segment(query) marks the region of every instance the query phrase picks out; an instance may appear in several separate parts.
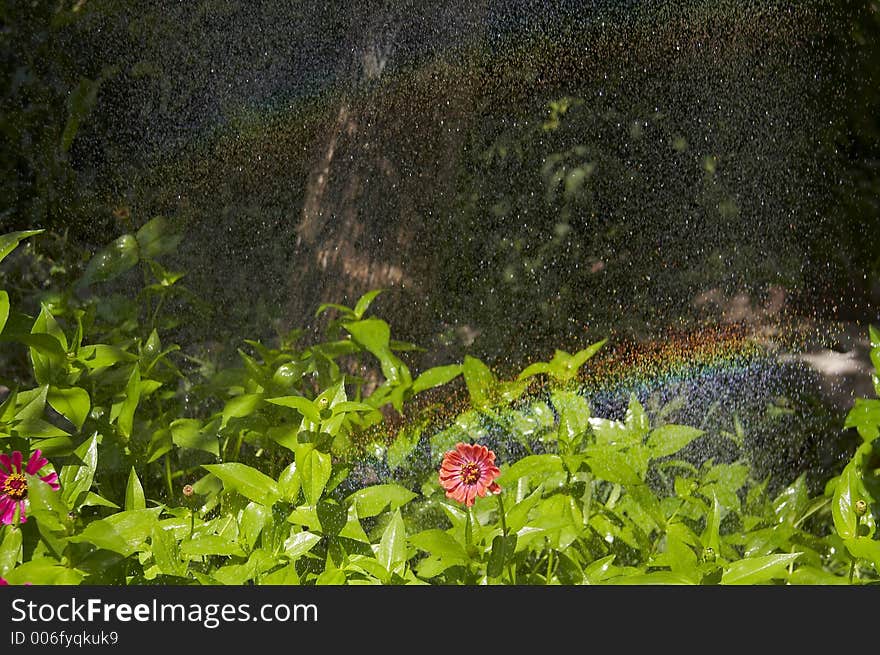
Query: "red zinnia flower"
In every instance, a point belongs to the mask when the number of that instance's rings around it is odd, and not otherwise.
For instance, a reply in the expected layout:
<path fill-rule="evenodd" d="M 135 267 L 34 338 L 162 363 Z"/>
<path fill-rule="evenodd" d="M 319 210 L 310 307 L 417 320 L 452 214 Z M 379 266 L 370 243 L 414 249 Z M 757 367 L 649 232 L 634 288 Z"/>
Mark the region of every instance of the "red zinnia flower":
<path fill-rule="evenodd" d="M 477 495 L 482 497 L 488 493 L 499 493 L 502 488 L 493 480 L 501 474 L 494 462 L 496 453 L 481 445 L 458 443 L 455 448 L 444 455 L 439 475 L 440 483 L 446 491 L 446 496 L 464 504 L 468 507 L 472 506 Z"/>
<path fill-rule="evenodd" d="M 16 506 L 20 509 L 19 518 L 22 523 L 26 522 L 27 479 L 25 474 L 32 475 L 37 475 L 40 470 L 49 463 L 47 459 L 42 457 L 40 449 L 34 451 L 22 472 L 22 452 L 14 451 L 11 456 L 4 454 L 0 454 L 0 524 L 13 524 Z M 54 471 L 40 478 L 57 491 L 60 487 Z"/>

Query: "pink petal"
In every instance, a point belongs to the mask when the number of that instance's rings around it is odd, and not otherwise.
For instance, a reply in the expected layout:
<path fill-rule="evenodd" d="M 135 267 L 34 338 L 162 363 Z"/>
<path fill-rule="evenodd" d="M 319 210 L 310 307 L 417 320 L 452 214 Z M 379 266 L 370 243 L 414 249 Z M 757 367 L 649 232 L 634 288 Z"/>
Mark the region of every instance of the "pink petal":
<path fill-rule="evenodd" d="M 31 475 L 35 475 L 42 467 L 49 463 L 46 458 L 41 457 L 41 450 L 37 448 L 33 453 L 30 458 L 26 467 L 26 472 Z"/>
<path fill-rule="evenodd" d="M 56 472 L 53 472 L 45 476 L 42 476 L 40 479 L 47 483 L 56 491 L 60 489 L 60 485 L 57 481 L 58 477 Z"/>
<path fill-rule="evenodd" d="M 13 472 L 22 473 L 22 453 L 19 451 L 14 451 L 12 455 L 12 464 L 14 468 Z"/>
<path fill-rule="evenodd" d="M 0 579 L 0 586 L 8 586 L 8 582 L 5 579 L 1 578 Z"/>
<path fill-rule="evenodd" d="M 0 510 L 0 523 L 7 525 L 11 525 L 13 521 L 14 513 L 15 503 L 11 501 L 7 498 L 3 500 L 9 501 L 4 504 Z"/>
<path fill-rule="evenodd" d="M 19 519 L 21 523 L 25 523 L 27 519 L 26 516 L 26 504 L 24 500 L 20 500 L 18 503 L 20 508 L 20 512 Z"/>
<path fill-rule="evenodd" d="M 0 454 L 0 466 L 2 466 L 6 473 L 12 473 L 11 460 L 9 456 L 5 454 Z"/>
<path fill-rule="evenodd" d="M 469 486 L 466 490 L 466 498 L 465 502 L 468 507 L 472 506 L 474 503 L 476 495 L 476 486 Z"/>

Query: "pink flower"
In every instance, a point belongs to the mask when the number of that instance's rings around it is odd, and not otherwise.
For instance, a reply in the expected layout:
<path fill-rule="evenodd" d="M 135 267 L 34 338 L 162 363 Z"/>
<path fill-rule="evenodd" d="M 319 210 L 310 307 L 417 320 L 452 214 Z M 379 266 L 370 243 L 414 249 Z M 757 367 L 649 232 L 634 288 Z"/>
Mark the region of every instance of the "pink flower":
<path fill-rule="evenodd" d="M 464 504 L 468 507 L 472 506 L 477 495 L 482 497 L 489 493 L 499 493 L 502 488 L 493 480 L 501 474 L 494 462 L 496 453 L 481 445 L 458 443 L 455 448 L 444 455 L 439 475 L 440 483 L 446 491 L 446 496 Z"/>
<path fill-rule="evenodd" d="M 27 479 L 26 475 L 37 475 L 41 469 L 49 463 L 47 459 L 42 457 L 40 449 L 34 451 L 22 472 L 22 452 L 13 450 L 12 456 L 0 453 L 0 524 L 10 525 L 14 522 L 16 506 L 19 510 L 20 523 L 26 522 Z M 60 488 L 57 475 L 54 471 L 40 478 L 47 483 L 56 491 Z"/>
<path fill-rule="evenodd" d="M 0 586 L 8 586 L 8 582 L 5 579 L 1 578 L 0 579 Z"/>

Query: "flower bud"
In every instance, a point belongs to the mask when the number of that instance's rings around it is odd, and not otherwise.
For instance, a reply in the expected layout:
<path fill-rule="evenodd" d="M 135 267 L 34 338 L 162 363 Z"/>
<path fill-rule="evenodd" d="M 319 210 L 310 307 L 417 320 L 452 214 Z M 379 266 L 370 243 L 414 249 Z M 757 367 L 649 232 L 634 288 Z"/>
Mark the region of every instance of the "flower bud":
<path fill-rule="evenodd" d="M 714 549 L 711 547 L 706 547 L 703 551 L 703 560 L 706 562 L 715 562 L 716 556 Z"/>
<path fill-rule="evenodd" d="M 855 502 L 854 508 L 856 515 L 860 517 L 865 515 L 867 512 L 867 503 L 861 499 Z"/>
<path fill-rule="evenodd" d="M 183 487 L 183 488 L 182 492 L 184 496 L 188 498 L 194 495 L 194 489 L 192 485 L 188 484 Z"/>

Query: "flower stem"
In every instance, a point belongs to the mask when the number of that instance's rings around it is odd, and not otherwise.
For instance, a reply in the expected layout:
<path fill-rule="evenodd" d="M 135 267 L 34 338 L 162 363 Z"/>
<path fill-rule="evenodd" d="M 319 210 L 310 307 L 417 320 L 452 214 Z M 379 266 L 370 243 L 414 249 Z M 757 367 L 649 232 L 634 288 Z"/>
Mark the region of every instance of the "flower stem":
<path fill-rule="evenodd" d="M 505 512 L 501 493 L 497 493 L 496 496 L 498 502 L 499 508 L 500 520 L 502 528 L 502 532 L 503 536 L 507 537 L 507 528 L 506 523 Z"/>
<path fill-rule="evenodd" d="M 496 494 L 499 507 L 500 520 L 502 528 L 502 536 L 504 540 L 504 551 L 505 559 L 507 556 L 507 542 L 506 540 L 508 532 L 502 496 L 501 492 Z M 507 560 L 507 570 L 509 582 L 511 584 L 515 584 L 515 578 L 512 560 Z"/>
<path fill-rule="evenodd" d="M 849 573 L 849 584 L 852 585 L 853 584 L 856 562 L 856 558 L 851 555 L 851 563 Z M 855 532 L 856 538 L 858 537 L 861 517 L 856 514 L 856 521 Z"/>
<path fill-rule="evenodd" d="M 166 454 L 164 458 L 165 470 L 165 479 L 168 489 L 169 499 L 174 497 L 171 470 L 171 465 L 169 456 Z"/>
<path fill-rule="evenodd" d="M 471 546 L 472 540 L 472 526 L 471 509 L 468 507 L 466 510 L 465 540 L 465 546 L 467 551 L 469 551 Z"/>

